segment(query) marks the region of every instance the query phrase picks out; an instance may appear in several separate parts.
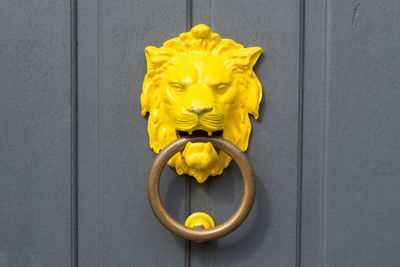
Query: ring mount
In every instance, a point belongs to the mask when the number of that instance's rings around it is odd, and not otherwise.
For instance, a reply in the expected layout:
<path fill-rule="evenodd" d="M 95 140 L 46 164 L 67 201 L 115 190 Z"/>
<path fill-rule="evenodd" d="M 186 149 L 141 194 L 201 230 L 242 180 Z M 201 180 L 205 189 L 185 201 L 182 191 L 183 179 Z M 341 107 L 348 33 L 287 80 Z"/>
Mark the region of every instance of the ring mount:
<path fill-rule="evenodd" d="M 174 141 L 167 146 L 158 154 L 153 163 L 149 173 L 147 187 L 148 197 L 150 205 L 155 215 L 162 225 L 175 234 L 186 239 L 201 242 L 208 241 L 220 238 L 232 232 L 240 226 L 251 210 L 255 197 L 255 184 L 254 173 L 249 161 L 243 152 L 233 144 L 223 138 L 205 137 L 198 137 L 188 138 L 184 137 Z M 177 221 L 168 213 L 161 200 L 159 189 L 160 176 L 166 164 L 170 158 L 178 152 L 182 150 L 189 141 L 192 142 L 211 142 L 216 148 L 221 150 L 228 154 L 237 164 L 241 172 L 244 186 L 242 199 L 238 208 L 232 216 L 225 222 L 215 227 L 207 229 L 193 229 L 185 226 Z"/>

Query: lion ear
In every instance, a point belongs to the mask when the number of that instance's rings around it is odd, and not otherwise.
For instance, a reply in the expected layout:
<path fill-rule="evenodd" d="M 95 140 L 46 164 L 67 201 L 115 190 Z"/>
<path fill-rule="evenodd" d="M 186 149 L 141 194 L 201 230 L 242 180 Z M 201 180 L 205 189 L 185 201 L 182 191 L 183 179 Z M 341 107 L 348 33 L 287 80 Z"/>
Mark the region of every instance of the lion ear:
<path fill-rule="evenodd" d="M 243 50 L 244 56 L 245 54 L 246 64 L 251 70 L 255 64 L 262 53 L 262 51 L 263 51 L 261 47 L 251 47 L 249 48 L 244 48 Z"/>
<path fill-rule="evenodd" d="M 159 49 L 153 46 L 149 46 L 145 48 L 145 55 L 147 63 L 147 72 L 150 72 L 153 68 L 154 70 L 155 65 L 154 64 L 154 59 L 158 56 L 157 49 Z"/>
<path fill-rule="evenodd" d="M 151 59 L 151 57 L 157 54 L 156 49 L 157 51 L 157 48 L 153 46 L 147 46 L 145 49 L 145 53 L 146 59 Z"/>
<path fill-rule="evenodd" d="M 163 47 L 159 48 L 157 48 L 153 46 L 149 46 L 145 48 L 145 55 L 147 63 L 147 72 L 150 73 L 150 72 L 159 68 L 164 68 L 168 67 L 166 63 L 170 61 L 174 54 L 174 51 L 168 48 Z"/>
<path fill-rule="evenodd" d="M 262 48 L 260 47 L 252 47 L 248 48 L 244 48 L 237 51 L 231 51 L 227 53 L 228 57 L 231 58 L 230 63 L 241 69 L 246 70 L 252 70 L 253 67 L 262 53 Z"/>

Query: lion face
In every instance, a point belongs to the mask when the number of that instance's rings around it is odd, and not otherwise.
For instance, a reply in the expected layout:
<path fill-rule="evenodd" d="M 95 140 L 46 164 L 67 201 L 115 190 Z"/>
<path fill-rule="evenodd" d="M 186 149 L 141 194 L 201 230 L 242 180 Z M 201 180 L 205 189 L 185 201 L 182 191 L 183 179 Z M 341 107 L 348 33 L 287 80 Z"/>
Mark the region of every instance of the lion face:
<path fill-rule="evenodd" d="M 261 47 L 246 48 L 228 39 L 221 39 L 218 34 L 214 33 L 206 25 L 198 25 L 189 32 L 167 42 L 161 48 L 147 47 L 145 51 L 148 64 L 148 69 L 143 86 L 142 100 L 142 115 L 149 113 L 148 129 L 150 140 L 150 145 L 156 153 L 173 141 L 180 137 L 189 135 L 198 136 L 219 136 L 230 141 L 243 151 L 247 149 L 251 128 L 251 124 L 248 113 L 258 117 L 258 108 L 262 94 L 261 86 L 252 69 L 262 51 Z M 195 177 L 199 183 L 203 183 L 209 176 L 219 175 L 229 165 L 231 158 L 223 152 L 215 149 L 211 143 L 193 143 L 189 142 L 183 151 L 178 153 L 167 162 L 170 166 L 175 167 L 178 174 L 188 174 Z"/>

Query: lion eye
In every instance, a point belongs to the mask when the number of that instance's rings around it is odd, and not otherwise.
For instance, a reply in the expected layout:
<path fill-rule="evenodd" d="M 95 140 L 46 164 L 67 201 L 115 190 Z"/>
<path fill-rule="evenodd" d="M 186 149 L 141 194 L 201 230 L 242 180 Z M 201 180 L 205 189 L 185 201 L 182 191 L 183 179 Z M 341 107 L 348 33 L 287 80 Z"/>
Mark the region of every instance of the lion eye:
<path fill-rule="evenodd" d="M 225 84 L 220 84 L 222 85 L 218 85 L 216 88 L 216 93 L 220 95 L 224 93 L 225 93 L 225 92 L 228 88 L 229 87 Z"/>
<path fill-rule="evenodd" d="M 170 86 L 173 92 L 173 93 L 177 94 L 181 94 L 183 91 L 184 87 L 181 85 L 177 83 L 172 83 Z"/>

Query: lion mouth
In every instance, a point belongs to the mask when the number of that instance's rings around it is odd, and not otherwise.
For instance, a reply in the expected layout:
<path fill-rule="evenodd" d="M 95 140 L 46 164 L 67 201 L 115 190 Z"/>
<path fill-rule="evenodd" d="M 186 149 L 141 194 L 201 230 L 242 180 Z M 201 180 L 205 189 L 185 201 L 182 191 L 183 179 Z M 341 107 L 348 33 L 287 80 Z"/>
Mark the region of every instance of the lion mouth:
<path fill-rule="evenodd" d="M 182 137 L 190 136 L 191 137 L 222 137 L 223 135 L 223 130 L 213 131 L 196 130 L 194 131 L 182 131 L 178 130 L 176 131 L 178 139 L 179 138 Z"/>

